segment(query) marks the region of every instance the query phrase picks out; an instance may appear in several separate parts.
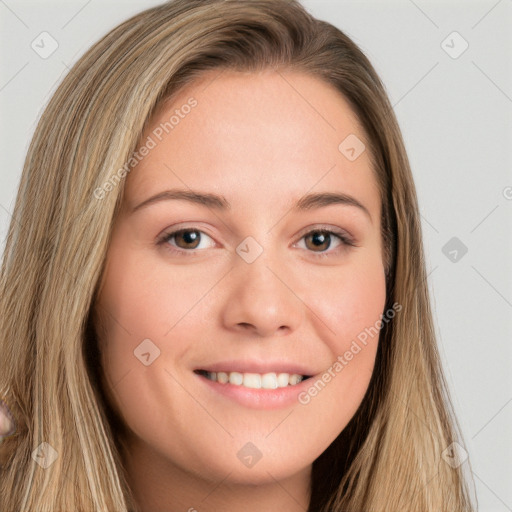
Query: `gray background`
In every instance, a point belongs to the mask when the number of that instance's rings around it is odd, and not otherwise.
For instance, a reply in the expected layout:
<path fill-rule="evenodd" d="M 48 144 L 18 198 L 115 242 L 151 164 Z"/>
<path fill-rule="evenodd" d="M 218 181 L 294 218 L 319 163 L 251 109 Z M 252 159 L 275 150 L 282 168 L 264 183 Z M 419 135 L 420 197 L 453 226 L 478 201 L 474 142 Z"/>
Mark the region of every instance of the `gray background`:
<path fill-rule="evenodd" d="M 305 0 L 304 5 L 316 16 L 327 20 L 348 34 L 365 52 L 384 81 L 403 132 L 419 196 L 431 294 L 441 354 L 469 456 L 481 512 L 512 512 L 512 371 L 512 280 L 511 276 L 512 236 L 512 0 L 442 2 L 405 0 L 392 2 Z M 110 29 L 133 14 L 161 2 L 145 0 L 132 1 L 78 0 L 37 2 L 0 0 L 0 241 L 2 250 L 27 147 L 42 109 L 69 68 L 89 46 Z M 46 30 L 59 44 L 55 52 L 44 60 L 30 46 Z"/>

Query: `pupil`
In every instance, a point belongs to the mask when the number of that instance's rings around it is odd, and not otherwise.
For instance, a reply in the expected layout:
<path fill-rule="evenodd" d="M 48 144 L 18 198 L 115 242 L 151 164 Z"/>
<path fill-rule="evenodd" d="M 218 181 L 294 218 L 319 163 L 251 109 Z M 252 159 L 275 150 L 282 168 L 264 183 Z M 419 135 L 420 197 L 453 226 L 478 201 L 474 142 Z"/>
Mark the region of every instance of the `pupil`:
<path fill-rule="evenodd" d="M 188 231 L 184 231 L 180 234 L 184 240 L 186 244 L 192 244 L 196 241 L 198 240 L 199 236 L 197 231 L 190 230 Z"/>
<path fill-rule="evenodd" d="M 314 240 L 319 241 L 320 245 L 321 244 L 324 242 L 325 236 L 324 234 L 317 234 L 316 236 L 315 234 Z"/>
<path fill-rule="evenodd" d="M 312 236 L 314 245 L 318 247 L 319 246 L 324 245 L 326 244 L 326 240 L 328 240 L 329 235 L 322 232 L 315 232 L 317 233 Z M 328 242 L 327 245 L 329 245 Z"/>

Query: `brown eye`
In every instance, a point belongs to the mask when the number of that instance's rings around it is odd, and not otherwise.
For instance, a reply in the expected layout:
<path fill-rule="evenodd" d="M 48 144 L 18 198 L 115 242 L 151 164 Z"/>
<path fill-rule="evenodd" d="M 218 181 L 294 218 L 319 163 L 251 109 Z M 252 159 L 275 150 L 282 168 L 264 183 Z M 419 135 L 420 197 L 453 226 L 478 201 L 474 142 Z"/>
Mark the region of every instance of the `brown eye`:
<path fill-rule="evenodd" d="M 185 229 L 187 230 L 182 230 L 171 233 L 167 239 L 174 238 L 177 247 L 184 249 L 196 249 L 201 239 L 200 231 L 193 229 Z"/>
<path fill-rule="evenodd" d="M 315 257 L 324 258 L 340 256 L 351 248 L 356 246 L 355 242 L 352 237 L 343 231 L 327 229 L 314 229 L 302 236 L 300 240 L 300 245 L 304 244 L 303 248 Z"/>
<path fill-rule="evenodd" d="M 328 231 L 313 231 L 305 236 L 306 245 L 308 249 L 324 251 L 328 249 L 331 245 L 331 235 L 333 234 Z"/>
<path fill-rule="evenodd" d="M 156 245 L 162 246 L 174 256 L 198 256 L 202 254 L 205 249 L 215 248 L 216 244 L 214 239 L 203 231 L 195 227 L 188 227 L 164 233 L 158 240 Z"/>

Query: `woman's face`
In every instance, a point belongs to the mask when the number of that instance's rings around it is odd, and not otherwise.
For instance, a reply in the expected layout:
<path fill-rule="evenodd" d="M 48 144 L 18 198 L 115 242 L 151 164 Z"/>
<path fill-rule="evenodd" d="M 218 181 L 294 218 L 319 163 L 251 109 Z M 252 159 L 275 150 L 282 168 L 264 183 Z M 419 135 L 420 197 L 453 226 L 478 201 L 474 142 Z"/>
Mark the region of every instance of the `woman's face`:
<path fill-rule="evenodd" d="M 260 483 L 283 479 L 310 470 L 312 463 L 342 431 L 357 410 L 368 387 L 374 364 L 378 335 L 368 336 L 368 330 L 377 324 L 385 304 L 385 282 L 380 229 L 380 196 L 363 133 L 345 98 L 323 81 L 298 72 L 278 73 L 268 71 L 260 74 L 213 72 L 186 88 L 156 112 L 143 136 L 135 167 L 129 171 L 121 212 L 115 224 L 98 305 L 103 330 L 99 330 L 105 386 L 112 406 L 128 427 L 131 451 L 152 465 L 218 481 L 221 474 L 233 482 Z M 199 369 L 216 373 L 216 382 L 199 373 Z M 296 378 L 280 374 L 311 376 L 295 385 Z"/>

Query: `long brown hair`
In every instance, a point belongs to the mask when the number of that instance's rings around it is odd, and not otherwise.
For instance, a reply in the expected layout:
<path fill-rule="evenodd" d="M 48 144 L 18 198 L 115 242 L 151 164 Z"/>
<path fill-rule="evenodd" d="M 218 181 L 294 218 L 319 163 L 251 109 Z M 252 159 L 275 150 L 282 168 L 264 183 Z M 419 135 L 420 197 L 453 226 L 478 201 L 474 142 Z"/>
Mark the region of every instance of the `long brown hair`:
<path fill-rule="evenodd" d="M 161 103 L 208 70 L 294 70 L 313 75 L 334 86 L 352 106 L 368 138 L 374 171 L 381 191 L 383 238 L 387 276 L 387 309 L 397 302 L 402 311 L 382 327 L 374 372 L 364 400 L 348 426 L 313 464 L 310 512 L 473 511 L 463 466 L 451 467 L 441 455 L 455 441 L 462 442 L 441 369 L 430 306 L 417 197 L 402 137 L 385 89 L 368 59 L 346 35 L 330 24 L 313 18 L 296 0 L 175 0 L 145 11 L 124 22 L 96 43 L 70 70 L 43 113 L 28 150 L 3 259 L 0 279 L 0 395 L 9 405 L 16 422 L 16 432 L 0 444 L 2 509 L 6 512 L 109 511 L 124 512 L 135 507 L 126 478 L 115 433 L 116 426 L 98 384 L 98 360 L 91 315 L 109 244 L 110 232 L 123 197 L 123 179 L 99 199 L 98 191 L 131 157 L 152 114 Z M 58 454 L 50 467 L 43 469 L 31 454 L 45 442 Z"/>

